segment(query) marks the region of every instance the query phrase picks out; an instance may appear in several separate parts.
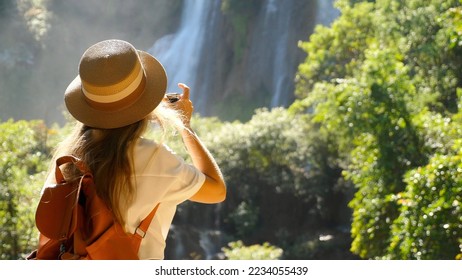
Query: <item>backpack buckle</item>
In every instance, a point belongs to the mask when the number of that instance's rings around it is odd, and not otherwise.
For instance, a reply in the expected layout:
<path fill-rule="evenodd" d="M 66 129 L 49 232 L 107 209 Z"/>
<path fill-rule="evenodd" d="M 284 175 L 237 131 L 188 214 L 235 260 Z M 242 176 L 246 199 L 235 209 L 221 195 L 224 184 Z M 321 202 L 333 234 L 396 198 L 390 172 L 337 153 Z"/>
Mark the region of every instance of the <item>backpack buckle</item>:
<path fill-rule="evenodd" d="M 139 235 L 141 238 L 144 238 L 146 234 L 147 233 L 140 228 L 138 226 L 135 230 L 135 234 Z"/>

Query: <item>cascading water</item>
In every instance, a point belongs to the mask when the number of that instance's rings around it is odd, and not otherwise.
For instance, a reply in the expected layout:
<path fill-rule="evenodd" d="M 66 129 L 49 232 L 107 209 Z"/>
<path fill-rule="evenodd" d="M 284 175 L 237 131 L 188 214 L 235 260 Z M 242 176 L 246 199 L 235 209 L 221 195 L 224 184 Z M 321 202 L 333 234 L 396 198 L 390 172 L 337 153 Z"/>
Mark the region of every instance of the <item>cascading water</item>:
<path fill-rule="evenodd" d="M 157 40 L 154 44 L 148 51 L 159 59 L 164 66 L 166 70 L 168 78 L 168 92 L 179 92 L 177 84 L 181 82 L 187 84 L 192 90 L 191 97 L 197 107 L 202 107 L 202 98 L 194 94 L 200 92 L 205 94 L 204 91 L 198 90 L 197 83 L 197 75 L 201 66 L 201 58 L 204 48 L 207 44 L 205 41 L 209 33 L 211 17 L 215 14 L 214 9 L 221 1 L 197 0 L 185 0 L 182 11 L 180 27 L 176 33 L 167 35 Z"/>
<path fill-rule="evenodd" d="M 162 63 L 166 69 L 169 80 L 168 89 L 169 92 L 178 91 L 177 83 L 183 82 L 194 88 L 195 75 L 193 74 L 197 72 L 198 57 L 203 46 L 203 41 L 205 29 L 205 23 L 207 12 L 208 2 L 203 0 L 196 1 L 192 0 L 186 0 L 183 7 L 180 26 L 178 31 L 174 34 L 167 35 L 156 41 L 152 48 L 148 51 L 158 58 Z"/>
<path fill-rule="evenodd" d="M 293 99 L 295 73 L 301 57 L 297 42 L 308 38 L 310 25 L 315 24 L 329 24 L 338 14 L 333 7 L 334 0 L 286 0 L 282 1 L 272 0 L 264 0 L 248 35 L 248 44 L 244 60 L 240 66 L 230 65 L 226 59 L 233 55 L 232 49 L 226 49 L 226 36 L 222 27 L 223 17 L 221 10 L 222 0 L 184 0 L 180 26 L 176 33 L 165 36 L 156 41 L 148 51 L 160 59 L 165 67 L 169 78 L 168 92 L 178 92 L 177 83 L 184 82 L 192 88 L 191 95 L 197 112 L 206 115 L 213 103 L 223 101 L 224 95 L 237 92 L 251 96 L 255 94 L 265 95 L 264 104 L 254 104 L 260 106 L 272 107 L 289 105 Z"/>
<path fill-rule="evenodd" d="M 283 105 L 287 105 L 287 97 L 293 89 L 291 76 L 293 76 L 295 69 L 292 61 L 288 59 L 289 51 L 289 34 L 291 31 L 291 16 L 294 10 L 292 7 L 294 1 L 290 0 L 288 1 L 266 0 L 262 7 L 261 15 L 258 20 L 251 41 L 249 52 L 249 75 L 252 80 L 262 83 L 262 88 L 266 88 L 271 96 L 270 105 L 272 107 Z"/>
<path fill-rule="evenodd" d="M 298 40 L 307 40 L 308 32 L 304 34 L 300 32 L 297 28 L 300 24 L 307 25 L 307 21 L 299 20 L 303 17 L 307 18 L 312 17 L 311 22 L 318 24 L 329 25 L 338 15 L 337 10 L 332 7 L 335 0 L 316 0 L 316 11 L 311 7 L 307 10 L 302 9 L 307 6 L 301 0 L 287 0 L 283 1 L 271 0 L 265 0 L 262 9 L 261 14 L 255 28 L 250 47 L 249 62 L 249 75 L 255 81 L 259 81 L 265 84 L 261 88 L 266 88 L 271 96 L 270 107 L 285 106 L 290 104 L 294 88 L 294 79 L 300 57 L 296 56 Z"/>

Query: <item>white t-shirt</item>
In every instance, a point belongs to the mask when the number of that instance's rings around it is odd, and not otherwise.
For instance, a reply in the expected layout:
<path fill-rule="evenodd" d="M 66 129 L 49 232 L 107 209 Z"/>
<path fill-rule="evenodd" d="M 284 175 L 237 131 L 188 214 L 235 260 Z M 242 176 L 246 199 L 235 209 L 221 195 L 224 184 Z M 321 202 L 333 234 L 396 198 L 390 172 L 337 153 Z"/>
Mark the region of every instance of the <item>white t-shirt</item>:
<path fill-rule="evenodd" d="M 133 178 L 137 191 L 133 204 L 129 207 L 126 219 L 126 230 L 129 232 L 134 232 L 139 223 L 147 216 L 158 203 L 161 203 L 144 238 L 141 243 L 138 255 L 140 259 L 164 259 L 165 241 L 178 205 L 191 197 L 198 191 L 205 181 L 205 175 L 193 166 L 188 164 L 165 145 L 158 144 L 153 141 L 145 139 L 140 139 L 137 143 L 134 149 L 134 174 Z"/>

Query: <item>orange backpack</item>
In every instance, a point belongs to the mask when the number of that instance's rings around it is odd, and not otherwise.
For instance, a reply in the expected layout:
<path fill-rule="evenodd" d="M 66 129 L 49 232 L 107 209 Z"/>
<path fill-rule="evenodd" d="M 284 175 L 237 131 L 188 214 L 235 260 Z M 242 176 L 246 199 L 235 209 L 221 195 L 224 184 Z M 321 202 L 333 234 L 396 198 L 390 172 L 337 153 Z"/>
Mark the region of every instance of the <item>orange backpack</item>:
<path fill-rule="evenodd" d="M 38 247 L 26 259 L 48 259 L 52 260 L 79 259 L 133 260 L 138 259 L 138 252 L 140 244 L 145 235 L 150 223 L 156 212 L 159 205 L 155 207 L 147 217 L 143 220 L 132 234 L 126 233 L 123 228 L 114 218 L 112 213 L 101 198 L 96 194 L 93 176 L 79 159 L 73 156 L 64 156 L 57 159 L 55 175 L 57 183 L 45 187 L 36 211 L 36 225 L 40 233 Z M 67 163 L 74 164 L 84 175 L 72 180 L 65 180 L 60 167 Z"/>

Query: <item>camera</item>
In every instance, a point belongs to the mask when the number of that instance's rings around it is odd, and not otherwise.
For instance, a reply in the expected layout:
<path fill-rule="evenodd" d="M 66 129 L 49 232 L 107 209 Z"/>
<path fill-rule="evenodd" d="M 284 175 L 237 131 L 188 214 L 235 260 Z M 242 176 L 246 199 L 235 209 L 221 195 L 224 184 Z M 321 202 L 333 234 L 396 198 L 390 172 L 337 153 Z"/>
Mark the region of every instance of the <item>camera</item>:
<path fill-rule="evenodd" d="M 170 103 L 172 103 L 176 102 L 181 98 L 181 94 L 177 93 L 167 93 L 166 96 L 168 99 Z"/>

